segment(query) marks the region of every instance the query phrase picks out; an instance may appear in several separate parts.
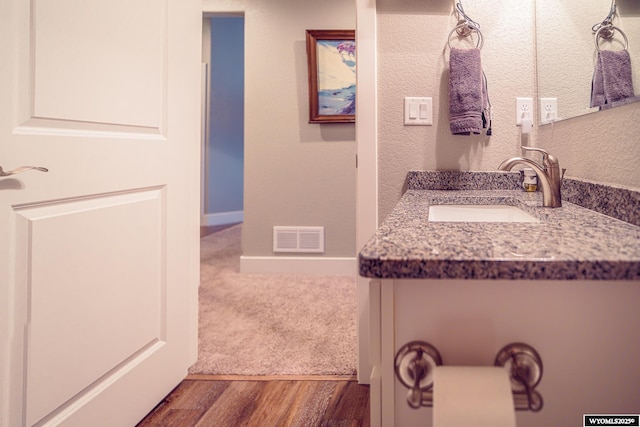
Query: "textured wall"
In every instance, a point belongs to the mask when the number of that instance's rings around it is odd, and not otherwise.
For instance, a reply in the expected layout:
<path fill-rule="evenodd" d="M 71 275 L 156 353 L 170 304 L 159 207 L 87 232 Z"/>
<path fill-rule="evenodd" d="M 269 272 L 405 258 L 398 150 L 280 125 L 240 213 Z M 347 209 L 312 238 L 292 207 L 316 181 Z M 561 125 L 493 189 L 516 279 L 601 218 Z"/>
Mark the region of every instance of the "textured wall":
<path fill-rule="evenodd" d="M 245 184 L 245 220 L 243 230 L 243 255 L 248 256 L 272 255 L 272 229 L 274 225 L 325 226 L 325 256 L 338 257 L 355 257 L 355 126 L 351 124 L 308 124 L 308 89 L 305 29 L 352 29 L 355 25 L 355 4 L 339 0 L 316 2 L 292 0 L 273 0 L 268 2 L 252 1 L 245 18 L 246 35 Z"/>
<path fill-rule="evenodd" d="M 377 0 L 379 192 L 380 220 L 387 215 L 399 198 L 407 170 L 419 169 L 495 170 L 502 159 L 521 154 L 520 145 L 538 145 L 549 149 L 557 155 L 568 176 L 640 188 L 640 168 L 635 166 L 640 160 L 640 103 L 543 126 L 529 137 L 522 138 L 515 124 L 515 98 L 521 96 L 536 97 L 535 17 L 533 0 L 477 0 L 465 2 L 466 13 L 480 23 L 485 40 L 482 58 L 494 111 L 493 136 L 453 137 L 448 128 L 448 60 L 447 35 L 456 22 L 453 2 L 436 0 Z M 247 12 L 247 84 L 257 91 L 257 96 L 247 95 L 246 125 L 247 157 L 257 169 L 247 172 L 245 209 L 247 217 L 244 245 L 246 255 L 270 255 L 271 225 L 326 225 L 331 256 L 354 256 L 355 192 L 353 157 L 355 153 L 354 132 L 351 125 L 306 125 L 306 58 L 302 33 L 307 28 L 353 28 L 355 20 L 354 4 L 335 0 L 318 5 L 310 1 L 278 0 L 267 3 L 247 0 L 203 0 L 204 12 Z M 434 104 L 434 127 L 404 127 L 403 122 L 403 100 L 404 96 L 432 96 Z M 291 104 L 291 108 L 276 109 L 269 105 L 273 96 L 282 100 L 277 105 Z M 568 48 L 555 52 L 559 57 L 573 54 Z"/>
<path fill-rule="evenodd" d="M 205 197 L 205 214 L 243 211 L 243 186 L 244 140 L 243 136 L 244 120 L 244 17 L 215 17 L 211 19 L 211 58 L 209 62 L 210 72 L 210 127 L 206 163 L 208 167 L 206 183 L 207 193 Z"/>
<path fill-rule="evenodd" d="M 590 27 L 605 18 L 609 10 L 610 2 L 594 2 L 590 0 L 572 0 L 568 2 L 559 2 L 552 0 L 537 0 L 537 22 L 538 82 L 540 96 L 557 96 L 559 100 L 559 113 L 562 118 L 587 113 L 589 102 L 595 52 L 594 39 Z M 539 144 L 557 155 L 563 168 L 567 169 L 566 175 L 625 187 L 640 188 L 640 169 L 634 166 L 640 161 L 640 102 L 606 111 L 598 112 L 542 126 L 539 131 Z M 640 94 L 640 3 L 636 0 L 617 0 L 618 14 L 614 19 L 614 24 L 623 30 L 629 41 L 628 49 L 631 57 L 636 96 Z M 616 32 L 613 44 L 599 43 L 603 49 L 620 49 L 621 36 Z"/>
<path fill-rule="evenodd" d="M 355 126 L 351 124 L 308 124 L 308 92 L 305 29 L 353 29 L 355 25 L 355 3 L 341 0 L 331 0 L 320 2 L 289 0 L 273 0 L 266 2 L 255 0 L 236 1 L 204 0 L 203 7 L 204 12 L 240 12 L 245 14 L 245 183 L 243 239 L 243 255 L 248 256 L 272 256 L 272 229 L 274 225 L 325 226 L 325 257 L 355 257 Z"/>
<path fill-rule="evenodd" d="M 380 220 L 384 219 L 400 197 L 405 176 L 408 170 L 495 170 L 503 159 L 520 153 L 521 138 L 519 128 L 515 126 L 515 97 L 520 96 L 534 96 L 535 89 L 533 76 L 535 71 L 533 32 L 533 3 L 520 0 L 501 0 L 498 8 L 495 0 L 480 0 L 465 3 L 465 12 L 480 24 L 483 36 L 482 63 L 488 80 L 489 94 L 494 113 L 493 136 L 452 136 L 449 129 L 448 75 L 448 54 L 447 36 L 456 23 L 453 2 L 402 0 L 377 0 L 378 83 L 379 159 L 379 196 Z M 434 127 L 403 126 L 403 100 L 405 96 L 433 96 Z M 450 38 L 452 46 L 465 47 L 454 35 Z"/>
<path fill-rule="evenodd" d="M 589 108 L 592 82 L 596 53 L 592 28 L 594 24 L 602 22 L 609 12 L 611 6 L 610 2 L 587 0 L 573 0 L 561 2 L 554 0 L 536 0 L 536 46 L 538 73 L 538 92 L 540 97 L 557 97 L 559 101 L 559 113 L 561 118 L 573 117 L 595 111 Z M 631 59 L 635 92 L 640 94 L 640 16 L 640 3 L 636 0 L 617 0 L 617 12 L 613 19 L 614 24 L 623 31 L 629 41 L 627 48 Z M 624 46 L 624 35 L 616 30 L 613 38 L 606 40 L 599 36 L 598 45 L 602 50 L 618 50 Z"/>
<path fill-rule="evenodd" d="M 640 102 L 601 112 L 590 114 L 549 125 L 542 126 L 539 132 L 540 145 L 554 153 L 559 159 L 561 167 L 567 169 L 566 176 L 580 178 L 602 183 L 631 188 L 640 189 L 640 125 Z"/>
<path fill-rule="evenodd" d="M 379 196 L 380 220 L 384 219 L 400 197 L 407 170 L 495 170 L 504 158 L 521 154 L 520 145 L 542 146 L 556 154 L 569 176 L 635 188 L 640 188 L 640 168 L 634 167 L 640 160 L 640 103 L 543 126 L 533 132 L 530 137 L 522 137 L 515 123 L 515 98 L 519 96 L 537 97 L 536 88 L 535 14 L 533 1 L 511 0 L 479 0 L 464 3 L 467 14 L 480 23 L 485 42 L 482 51 L 483 67 L 488 78 L 490 99 L 494 108 L 493 136 L 451 136 L 448 126 L 448 59 L 447 36 L 456 22 L 453 2 L 405 0 L 377 0 L 378 34 L 378 68 Z M 434 127 L 403 127 L 403 96 L 432 96 L 434 104 Z M 566 48 L 553 53 L 559 59 L 573 53 L 569 34 Z M 452 36 L 452 46 L 460 46 Z"/>

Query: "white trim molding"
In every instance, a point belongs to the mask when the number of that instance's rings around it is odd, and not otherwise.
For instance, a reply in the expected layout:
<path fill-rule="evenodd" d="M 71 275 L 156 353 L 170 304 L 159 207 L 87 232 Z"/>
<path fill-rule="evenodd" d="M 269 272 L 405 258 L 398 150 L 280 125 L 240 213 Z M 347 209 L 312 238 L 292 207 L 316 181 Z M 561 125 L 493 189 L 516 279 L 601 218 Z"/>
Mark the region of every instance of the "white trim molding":
<path fill-rule="evenodd" d="M 354 275 L 357 265 L 355 257 L 274 257 L 253 256 L 241 256 L 240 261 L 240 272 L 259 274 L 263 273 L 270 274 L 310 274 L 333 275 Z"/>
<path fill-rule="evenodd" d="M 357 79 L 356 107 L 357 111 L 356 136 L 358 166 L 357 170 L 356 235 L 357 247 L 362 248 L 376 230 L 378 225 L 378 209 L 377 116 L 377 68 L 376 21 L 377 13 L 375 0 L 356 0 Z M 370 329 L 369 320 L 369 280 L 358 275 L 358 382 L 362 384 L 368 384 L 372 366 L 370 361 L 369 340 Z"/>
<path fill-rule="evenodd" d="M 201 226 L 211 226 L 233 224 L 243 222 L 244 215 L 243 211 L 233 211 L 231 212 L 226 212 L 210 214 L 204 214 L 201 220 Z"/>

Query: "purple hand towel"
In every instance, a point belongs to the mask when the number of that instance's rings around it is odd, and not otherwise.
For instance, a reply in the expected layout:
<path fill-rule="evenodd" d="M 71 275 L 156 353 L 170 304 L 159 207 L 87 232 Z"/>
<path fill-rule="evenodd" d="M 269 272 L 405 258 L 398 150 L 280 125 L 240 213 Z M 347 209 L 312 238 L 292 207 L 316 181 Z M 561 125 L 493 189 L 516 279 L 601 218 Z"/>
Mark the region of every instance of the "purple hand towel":
<path fill-rule="evenodd" d="M 627 50 L 614 51 L 610 50 L 598 51 L 595 69 L 592 82 L 591 107 L 602 107 L 609 104 L 618 103 L 627 99 L 634 97 L 630 56 Z"/>
<path fill-rule="evenodd" d="M 450 75 L 449 90 L 450 112 L 450 128 L 453 135 L 461 135 L 480 134 L 484 124 L 482 115 L 488 104 L 488 100 L 482 72 L 480 52 L 479 48 L 467 49 L 450 48 Z"/>

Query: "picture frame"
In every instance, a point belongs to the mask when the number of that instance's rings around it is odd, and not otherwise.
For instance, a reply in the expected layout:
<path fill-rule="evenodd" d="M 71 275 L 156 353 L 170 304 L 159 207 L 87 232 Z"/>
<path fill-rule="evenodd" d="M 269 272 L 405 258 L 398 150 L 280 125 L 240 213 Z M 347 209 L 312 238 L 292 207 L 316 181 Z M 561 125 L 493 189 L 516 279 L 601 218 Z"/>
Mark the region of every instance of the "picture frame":
<path fill-rule="evenodd" d="M 309 123 L 355 123 L 356 69 L 355 30 L 306 30 L 306 38 L 308 71 L 309 105 Z"/>

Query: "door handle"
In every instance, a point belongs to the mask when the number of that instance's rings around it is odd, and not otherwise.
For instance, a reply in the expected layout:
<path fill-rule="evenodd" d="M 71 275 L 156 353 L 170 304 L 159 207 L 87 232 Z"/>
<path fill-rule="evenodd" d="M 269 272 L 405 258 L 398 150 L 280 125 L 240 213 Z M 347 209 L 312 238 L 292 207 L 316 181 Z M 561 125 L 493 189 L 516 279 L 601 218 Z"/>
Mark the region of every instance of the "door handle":
<path fill-rule="evenodd" d="M 48 169 L 43 167 L 29 166 L 22 166 L 12 170 L 8 171 L 4 171 L 2 167 L 0 165 L 0 177 L 4 177 L 12 175 L 30 170 L 35 170 L 43 172 L 48 172 Z"/>

